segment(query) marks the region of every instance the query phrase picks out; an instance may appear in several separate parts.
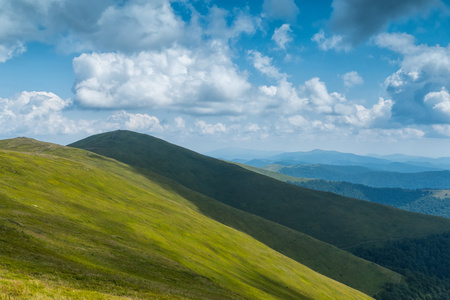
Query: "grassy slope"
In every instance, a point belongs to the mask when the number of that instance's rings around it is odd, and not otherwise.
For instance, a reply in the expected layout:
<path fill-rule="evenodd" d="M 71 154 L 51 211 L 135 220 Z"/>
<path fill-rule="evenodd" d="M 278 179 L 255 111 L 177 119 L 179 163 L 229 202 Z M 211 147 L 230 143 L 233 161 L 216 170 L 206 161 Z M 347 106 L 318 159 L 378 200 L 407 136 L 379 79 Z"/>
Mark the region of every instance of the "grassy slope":
<path fill-rule="evenodd" d="M 82 148 L 111 157 L 132 165 L 150 170 L 180 183 L 185 186 L 232 206 L 286 226 L 342 248 L 348 248 L 359 245 L 407 237 L 418 237 L 450 231 L 450 220 L 436 217 L 402 211 L 391 207 L 344 197 L 329 193 L 310 190 L 282 182 L 250 171 L 233 164 L 207 157 L 150 136 L 126 131 L 116 131 L 90 137 L 75 143 L 70 146 Z"/>
<path fill-rule="evenodd" d="M 183 203 L 226 225 L 248 234 L 281 253 L 301 263 L 326 276 L 371 295 L 380 290 L 385 282 L 397 282 L 401 279 L 398 274 L 357 257 L 330 245 L 326 244 L 308 236 L 278 224 L 230 207 L 203 195 L 197 193 L 158 175 L 147 171 L 145 175 L 166 189 L 175 191 L 190 202 L 184 201 Z M 0 141 L 0 147 L 22 151 L 36 151 L 36 141 L 18 139 Z M 42 144 L 37 148 L 40 153 L 49 153 L 56 155 L 68 156 L 66 149 L 48 144 Z"/>
<path fill-rule="evenodd" d="M 223 225 L 199 213 L 192 204 L 172 190 L 164 188 L 160 184 L 138 173 L 129 166 L 80 150 L 19 139 L 0 142 L 0 146 L 30 153 L 0 150 L 0 294 L 5 297 L 30 298 L 84 298 L 111 299 L 115 298 L 220 299 L 243 299 L 247 297 L 265 299 L 363 299 L 368 297 L 337 282 L 333 281 L 274 251 L 245 234 Z"/>

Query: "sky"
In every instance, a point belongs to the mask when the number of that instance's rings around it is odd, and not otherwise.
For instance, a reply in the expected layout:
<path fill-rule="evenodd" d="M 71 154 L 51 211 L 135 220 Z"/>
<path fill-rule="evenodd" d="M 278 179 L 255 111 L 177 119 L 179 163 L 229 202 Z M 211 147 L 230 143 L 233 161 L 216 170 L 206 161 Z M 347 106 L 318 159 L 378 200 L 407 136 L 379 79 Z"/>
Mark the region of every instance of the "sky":
<path fill-rule="evenodd" d="M 0 0 L 0 139 L 23 136 L 64 145 L 94 134 L 123 129 L 149 134 L 200 152 L 229 147 L 277 151 L 335 150 L 360 154 L 405 154 L 437 157 L 450 155 L 450 3 L 438 0 L 320 0 L 316 1 L 296 0 L 76 0 Z"/>

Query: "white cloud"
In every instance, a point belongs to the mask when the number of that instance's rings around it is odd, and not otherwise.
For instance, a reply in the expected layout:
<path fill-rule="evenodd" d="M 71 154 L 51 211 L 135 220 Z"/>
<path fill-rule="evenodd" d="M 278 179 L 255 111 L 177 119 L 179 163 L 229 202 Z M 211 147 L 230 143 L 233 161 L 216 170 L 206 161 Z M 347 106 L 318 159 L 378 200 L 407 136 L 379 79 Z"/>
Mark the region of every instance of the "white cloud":
<path fill-rule="evenodd" d="M 17 44 L 9 45 L 1 45 L 0 43 L 0 63 L 2 63 L 8 60 L 25 52 L 26 51 L 26 47 L 19 43 L 15 43 Z"/>
<path fill-rule="evenodd" d="M 246 75 L 239 72 L 228 55 L 226 46 L 220 43 L 212 42 L 209 47 L 194 52 L 181 47 L 174 47 L 161 51 L 148 51 L 133 55 L 126 55 L 118 53 L 88 54 L 83 54 L 73 60 L 76 83 L 74 88 L 77 102 L 82 106 L 96 108 L 122 108 L 133 107 L 166 108 L 197 114 L 237 113 L 241 111 L 243 98 L 250 86 L 246 79 Z"/>
<path fill-rule="evenodd" d="M 351 47 L 349 44 L 345 42 L 343 36 L 339 35 L 333 35 L 329 38 L 326 37 L 324 32 L 325 31 L 321 30 L 319 32 L 314 35 L 311 39 L 312 41 L 316 42 L 321 50 L 326 51 L 330 50 L 341 51 L 347 52 L 350 51 Z"/>
<path fill-rule="evenodd" d="M 4 99 L 0 98 L 0 126 L 2 129 L 2 134 L 22 135 L 64 134 L 72 133 L 76 131 L 75 123 L 63 117 L 62 112 L 64 109 L 71 105 L 71 101 L 62 99 L 53 93 L 43 92 L 36 92 L 23 92 L 10 99 Z"/>
<path fill-rule="evenodd" d="M 420 45 L 416 45 L 414 37 L 406 34 L 381 34 L 374 39 L 375 44 L 380 47 L 384 47 L 403 55 L 403 59 L 400 63 L 400 69 L 386 79 L 386 89 L 391 96 L 394 103 L 392 110 L 393 118 L 397 121 L 406 124 L 425 124 L 450 123 L 447 113 L 447 104 L 444 91 L 448 91 L 450 87 L 450 47 Z"/>
<path fill-rule="evenodd" d="M 179 129 L 184 129 L 186 127 L 186 123 L 184 119 L 181 117 L 176 117 L 174 120 L 175 127 Z"/>
<path fill-rule="evenodd" d="M 95 49 L 101 49 L 106 51 L 117 50 L 128 52 L 133 52 L 141 50 L 158 49 L 163 45 L 165 46 L 170 45 L 182 37 L 184 23 L 176 17 L 169 2 L 165 0 L 155 0 L 153 1 L 131 1 L 127 2 L 122 6 L 111 6 L 104 10 L 97 22 L 95 28 L 99 28 L 91 33 L 88 38 L 91 43 L 95 45 Z"/>
<path fill-rule="evenodd" d="M 344 84 L 347 87 L 352 87 L 356 85 L 360 85 L 364 83 L 363 78 L 355 71 L 351 71 L 349 72 L 344 74 L 342 77 Z"/>
<path fill-rule="evenodd" d="M 282 20 L 291 22 L 295 21 L 300 11 L 296 4 L 295 4 L 294 0 L 264 0 L 263 7 L 263 11 L 264 15 L 272 19 Z"/>
<path fill-rule="evenodd" d="M 268 96 L 275 96 L 277 93 L 277 87 L 275 86 L 266 86 L 264 85 L 259 87 L 259 91 Z"/>
<path fill-rule="evenodd" d="M 22 46 L 31 41 L 43 41 L 57 45 L 62 51 L 75 52 L 91 50 L 133 52 L 170 46 L 174 43 L 184 39 L 188 40 L 189 35 L 185 30 L 186 24 L 174 14 L 170 2 L 166 0 L 145 1 L 141 0 L 125 1 L 122 6 L 112 0 L 99 0 L 95 1 L 83 0 L 75 1 L 61 0 L 18 1 L 12 0 L 2 0 L 3 5 L 9 8 L 0 10 L 0 44 L 3 48 L 0 52 L 0 59 L 4 60 L 22 52 L 26 48 Z"/>
<path fill-rule="evenodd" d="M 424 96 L 424 103 L 431 109 L 442 113 L 443 117 L 443 119 L 448 119 L 449 116 L 450 118 L 450 95 L 448 91 L 443 87 L 441 91 L 437 92 L 431 92 Z"/>
<path fill-rule="evenodd" d="M 121 128 L 137 131 L 154 132 L 159 132 L 163 131 L 163 129 L 158 118 L 147 114 L 136 114 L 128 113 L 122 110 L 110 116 L 107 120 L 108 123 L 112 123 Z"/>
<path fill-rule="evenodd" d="M 386 125 L 389 120 L 391 116 L 392 100 L 385 100 L 381 97 L 378 102 L 370 108 L 367 108 L 361 105 L 355 105 L 356 112 L 352 114 L 347 114 L 340 118 L 343 122 L 352 125 L 359 127 L 366 127 L 364 128 L 373 127 L 382 127 Z"/>
<path fill-rule="evenodd" d="M 310 125 L 309 121 L 304 118 L 303 116 L 299 115 L 295 115 L 290 117 L 289 116 L 288 120 L 290 124 L 296 127 L 306 127 Z"/>
<path fill-rule="evenodd" d="M 83 119 L 79 120 L 72 120 L 64 115 L 66 110 L 71 109 L 72 103 L 70 99 L 64 100 L 55 94 L 48 92 L 33 92 L 23 92 L 12 98 L 8 99 L 4 99 L 0 98 L 0 124 L 3 136 L 33 136 L 93 134 L 110 130 L 121 129 L 126 129 L 144 132 L 159 132 L 164 131 L 157 117 L 144 114 L 132 114 L 125 111 L 120 111 L 111 115 L 105 120 L 99 119 L 87 120 Z"/>
<path fill-rule="evenodd" d="M 405 54 L 409 53 L 414 50 L 415 46 L 415 39 L 412 35 L 404 33 L 381 33 L 373 38 L 374 43 L 380 47 L 387 48 L 393 51 L 400 53 Z"/>
<path fill-rule="evenodd" d="M 248 57 L 252 60 L 253 64 L 254 67 L 260 72 L 265 75 L 269 77 L 269 78 L 278 79 L 284 78 L 287 74 L 280 73 L 278 69 L 272 65 L 272 58 L 263 55 L 259 52 L 254 50 L 250 50 L 249 52 L 248 50 Z"/>
<path fill-rule="evenodd" d="M 432 125 L 433 130 L 440 136 L 445 137 L 450 137 L 450 125 L 448 124 L 434 124 L 436 125 Z"/>
<path fill-rule="evenodd" d="M 202 41 L 202 36 L 209 36 L 209 38 L 227 40 L 245 34 L 254 34 L 259 26 L 260 18 L 252 16 L 244 11 L 238 12 L 234 11 L 232 17 L 226 10 L 215 7 L 211 8 L 208 16 L 203 16 L 190 5 L 184 4 L 192 10 L 189 23 L 184 22 L 174 11 L 170 0 L 132 0 L 128 1 L 106 0 L 98 0 L 94 1 L 86 0 L 42 0 L 32 1 L 2 0 L 0 12 L 0 63 L 24 52 L 27 43 L 36 41 L 54 45 L 60 50 L 67 52 L 87 52 L 91 51 L 104 52 L 119 51 L 123 53 L 137 53 L 142 51 L 159 50 L 177 45 L 188 46 L 200 46 Z"/>
<path fill-rule="evenodd" d="M 293 41 L 293 38 L 289 35 L 292 33 L 292 29 L 291 29 L 289 24 L 284 24 L 279 28 L 275 29 L 274 33 L 272 36 L 272 40 L 276 43 L 279 48 L 284 50 L 286 49 L 286 45 Z"/>
<path fill-rule="evenodd" d="M 307 81 L 306 81 L 303 87 L 304 93 L 308 100 L 310 105 L 316 112 L 321 113 L 330 114 L 333 112 L 333 108 L 336 103 L 342 99 L 340 94 L 336 93 L 332 94 L 329 94 L 326 86 L 324 82 L 320 81 L 320 78 L 315 77 Z"/>
<path fill-rule="evenodd" d="M 281 111 L 286 114 L 293 114 L 305 108 L 307 104 L 307 99 L 300 97 L 298 89 L 294 87 L 292 83 L 286 80 L 286 78 L 282 78 L 278 83 L 276 96 L 280 101 Z"/>
<path fill-rule="evenodd" d="M 224 124 L 220 123 L 213 124 L 209 124 L 202 120 L 197 120 L 195 123 L 196 128 L 198 129 L 201 134 L 213 135 L 216 134 L 221 133 L 225 133 L 227 130 L 226 126 Z"/>
<path fill-rule="evenodd" d="M 232 18 L 233 19 L 232 23 L 228 26 L 228 20 L 230 17 L 230 13 L 226 10 L 215 6 L 210 9 L 209 15 L 207 17 L 208 25 L 205 30 L 205 34 L 210 36 L 215 39 L 229 40 L 238 37 L 242 34 L 252 35 L 256 32 L 258 25 L 259 20 L 256 18 L 242 11 L 238 12 L 237 15 Z"/>

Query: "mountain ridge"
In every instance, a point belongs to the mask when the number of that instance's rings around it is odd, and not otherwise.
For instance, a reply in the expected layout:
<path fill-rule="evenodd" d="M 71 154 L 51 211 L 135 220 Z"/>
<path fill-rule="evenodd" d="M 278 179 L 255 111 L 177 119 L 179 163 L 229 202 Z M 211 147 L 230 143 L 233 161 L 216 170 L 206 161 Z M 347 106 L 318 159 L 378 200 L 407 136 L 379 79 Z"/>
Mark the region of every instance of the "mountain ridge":
<path fill-rule="evenodd" d="M 316 273 L 244 234 L 221 224 L 196 211 L 196 207 L 173 191 L 162 186 L 123 163 L 82 150 L 27 140 L 0 141 L 0 183 L 3 187 L 0 193 L 0 230 L 2 234 L 0 241 L 0 290 L 8 296 L 26 298 L 41 295 L 52 295 L 57 298 L 86 298 L 109 299 L 135 298 L 192 299 L 246 299 L 250 298 L 271 299 L 355 298 L 368 299 L 365 295 Z M 283 268 L 281 274 L 276 268 Z"/>
<path fill-rule="evenodd" d="M 238 166 L 202 155 L 147 135 L 134 133 L 129 131 L 116 131 L 89 137 L 68 146 L 81 148 L 114 158 L 132 165 L 148 169 L 231 206 L 260 216 L 337 246 L 346 248 L 366 242 L 375 242 L 414 235 L 419 236 L 435 233 L 441 233 L 450 230 L 450 220 L 441 218 L 405 212 L 381 205 L 343 197 L 328 193 L 314 191 L 294 186 L 245 170 Z M 371 230 L 362 231 L 363 227 Z M 358 218 L 353 217 L 357 211 Z"/>

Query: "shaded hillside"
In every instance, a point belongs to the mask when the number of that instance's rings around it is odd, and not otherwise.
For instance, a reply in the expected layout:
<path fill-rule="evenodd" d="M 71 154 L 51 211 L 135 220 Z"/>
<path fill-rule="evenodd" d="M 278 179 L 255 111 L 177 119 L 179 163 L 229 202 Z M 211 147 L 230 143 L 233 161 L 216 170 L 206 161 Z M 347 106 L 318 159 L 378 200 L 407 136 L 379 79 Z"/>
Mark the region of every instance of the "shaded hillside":
<path fill-rule="evenodd" d="M 436 217 L 406 212 L 390 207 L 344 197 L 329 193 L 315 191 L 285 183 L 244 169 L 236 165 L 204 156 L 153 137 L 128 131 L 116 131 L 90 137 L 70 145 L 114 158 L 134 166 L 147 169 L 178 182 L 183 185 L 227 204 L 286 226 L 342 248 L 347 248 L 363 243 L 372 243 L 405 237 L 417 237 L 450 231 L 450 220 Z"/>
<path fill-rule="evenodd" d="M 0 142 L 0 146 L 15 150 L 0 150 L 0 289 L 7 298 L 66 298 L 127 299 L 131 298 L 190 299 L 368 299 L 365 295 L 327 278 L 280 254 L 245 234 L 228 227 L 201 214 L 194 205 L 176 192 L 167 180 L 165 184 L 138 173 L 131 167 L 95 154 L 76 149 L 37 142 L 25 138 Z"/>

